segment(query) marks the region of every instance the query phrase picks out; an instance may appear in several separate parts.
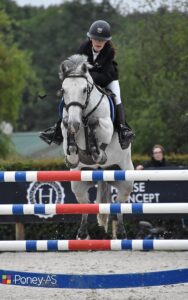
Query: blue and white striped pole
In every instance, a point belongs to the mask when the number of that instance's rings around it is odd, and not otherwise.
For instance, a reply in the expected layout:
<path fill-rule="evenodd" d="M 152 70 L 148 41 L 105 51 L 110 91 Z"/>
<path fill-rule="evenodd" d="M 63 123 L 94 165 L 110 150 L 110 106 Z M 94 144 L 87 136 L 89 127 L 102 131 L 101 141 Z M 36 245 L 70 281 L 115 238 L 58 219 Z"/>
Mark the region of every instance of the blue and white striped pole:
<path fill-rule="evenodd" d="M 188 170 L 182 170 L 123 170 L 107 171 L 102 170 L 86 171 L 0 171 L 0 182 L 31 182 L 36 181 L 40 182 L 61 181 L 95 181 L 93 182 L 102 181 L 150 181 L 148 180 L 155 181 L 183 181 L 188 180 Z"/>
<path fill-rule="evenodd" d="M 31 252 L 42 251 L 87 251 L 91 250 L 98 251 L 107 251 L 111 250 L 114 251 L 131 250 L 140 251 L 145 250 L 168 251 L 188 251 L 188 240 L 166 240 L 154 239 L 152 240 L 34 240 L 12 241 L 0 241 L 0 252 L 25 251 Z"/>
<path fill-rule="evenodd" d="M 188 203 L 127 203 L 119 204 L 121 203 L 106 204 L 103 203 L 99 204 L 0 204 L 0 215 L 34 215 L 39 214 L 46 215 L 77 214 L 130 214 L 188 214 Z"/>

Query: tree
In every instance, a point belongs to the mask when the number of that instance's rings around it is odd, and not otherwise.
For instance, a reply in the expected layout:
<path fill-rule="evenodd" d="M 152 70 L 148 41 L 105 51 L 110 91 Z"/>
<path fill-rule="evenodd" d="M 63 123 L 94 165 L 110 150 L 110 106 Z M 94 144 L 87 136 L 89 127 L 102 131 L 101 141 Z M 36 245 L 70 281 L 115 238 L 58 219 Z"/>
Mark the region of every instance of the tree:
<path fill-rule="evenodd" d="M 188 77 L 187 72 L 188 58 L 187 54 L 188 40 L 188 27 L 187 14 L 176 10 L 170 11 L 164 7 L 160 7 L 156 13 L 152 13 L 136 14 L 127 18 L 124 24 L 125 31 L 122 35 L 121 40 L 126 40 L 126 47 L 124 44 L 124 50 L 120 50 L 119 57 L 122 76 L 121 77 L 122 93 L 126 96 L 127 100 L 125 104 L 131 122 L 137 133 L 137 137 L 133 146 L 135 151 L 144 153 L 150 149 L 153 144 L 158 143 L 164 144 L 167 150 L 177 152 L 185 152 L 188 150 L 187 139 L 188 122 L 187 113 L 188 105 L 187 83 Z M 131 26 L 134 18 L 135 26 Z"/>
<path fill-rule="evenodd" d="M 26 86 L 26 83 L 30 80 L 35 80 L 35 76 L 33 71 L 31 68 L 31 59 L 28 52 L 24 52 L 20 50 L 16 44 L 12 42 L 11 27 L 11 21 L 6 14 L 2 11 L 0 11 L 0 66 L 1 64 L 0 73 L 0 108 L 1 106 L 0 115 L 0 123 L 3 121 L 9 122 L 15 125 L 17 120 L 23 92 Z M 6 139 L 1 139 L 1 146 L 0 151 L 3 152 L 2 145 L 6 143 Z"/>

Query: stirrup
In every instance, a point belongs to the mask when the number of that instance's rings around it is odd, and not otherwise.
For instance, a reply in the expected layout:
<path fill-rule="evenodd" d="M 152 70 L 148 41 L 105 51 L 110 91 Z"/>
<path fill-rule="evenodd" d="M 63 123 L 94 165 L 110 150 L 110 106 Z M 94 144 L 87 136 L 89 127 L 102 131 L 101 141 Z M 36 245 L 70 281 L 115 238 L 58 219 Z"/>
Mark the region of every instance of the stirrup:
<path fill-rule="evenodd" d="M 44 135 L 44 132 L 41 132 L 39 136 L 39 138 L 45 142 L 49 145 L 52 143 L 52 140 L 48 138 Z"/>
<path fill-rule="evenodd" d="M 47 137 L 44 132 L 41 132 L 39 136 L 41 140 L 42 140 L 48 144 L 49 145 L 51 145 L 53 143 L 59 145 L 63 142 L 63 137 L 53 135 L 55 136 L 52 138 Z"/>
<path fill-rule="evenodd" d="M 61 131 L 58 130 L 58 126 L 57 125 L 53 125 L 55 126 L 51 127 L 40 133 L 39 137 L 45 142 L 50 145 L 52 143 L 56 143 L 54 144 L 60 145 L 63 141 L 63 137 Z"/>

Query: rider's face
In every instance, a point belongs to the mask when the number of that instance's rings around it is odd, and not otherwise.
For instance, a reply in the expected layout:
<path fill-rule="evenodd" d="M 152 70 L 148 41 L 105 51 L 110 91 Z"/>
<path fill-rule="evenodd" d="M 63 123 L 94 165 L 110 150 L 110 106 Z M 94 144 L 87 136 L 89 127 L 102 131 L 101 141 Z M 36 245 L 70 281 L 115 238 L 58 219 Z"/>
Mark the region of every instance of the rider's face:
<path fill-rule="evenodd" d="M 92 45 L 93 49 L 97 52 L 100 52 L 102 50 L 106 43 L 106 41 L 102 40 L 91 39 L 92 43 Z"/>

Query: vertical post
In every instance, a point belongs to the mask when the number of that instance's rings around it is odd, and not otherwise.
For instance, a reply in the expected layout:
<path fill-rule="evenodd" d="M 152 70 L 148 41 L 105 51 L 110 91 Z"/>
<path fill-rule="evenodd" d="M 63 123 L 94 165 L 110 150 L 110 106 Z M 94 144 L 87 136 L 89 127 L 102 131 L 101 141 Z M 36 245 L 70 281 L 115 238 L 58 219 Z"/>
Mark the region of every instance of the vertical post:
<path fill-rule="evenodd" d="M 16 240 L 23 240 L 25 239 L 24 224 L 22 223 L 16 223 L 15 226 L 15 232 Z"/>
<path fill-rule="evenodd" d="M 117 220 L 113 219 L 112 222 L 112 237 L 113 239 L 117 239 Z"/>

